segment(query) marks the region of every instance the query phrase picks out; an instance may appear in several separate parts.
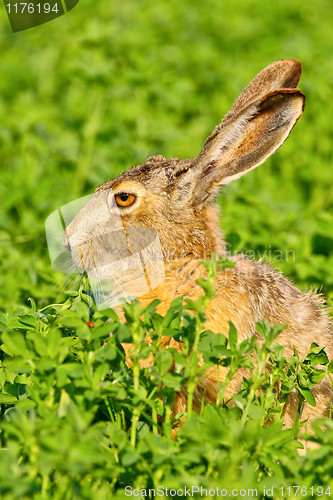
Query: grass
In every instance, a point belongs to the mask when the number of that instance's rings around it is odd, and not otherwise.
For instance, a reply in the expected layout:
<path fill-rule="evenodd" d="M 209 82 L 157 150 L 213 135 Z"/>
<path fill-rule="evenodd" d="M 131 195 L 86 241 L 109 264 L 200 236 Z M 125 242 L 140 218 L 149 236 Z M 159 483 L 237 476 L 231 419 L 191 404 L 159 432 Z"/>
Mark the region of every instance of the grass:
<path fill-rule="evenodd" d="M 0 455 L 0 487 L 2 498 L 109 498 L 112 491 L 122 499 L 126 483 L 136 487 L 200 485 L 207 487 L 257 487 L 263 497 L 265 488 L 296 485 L 309 487 L 331 487 L 333 434 L 331 421 L 325 422 L 325 433 L 318 426 L 316 435 L 321 447 L 300 458 L 294 444 L 298 429 L 282 430 L 278 419 L 280 406 L 276 400 L 277 416 L 269 427 L 263 426 L 273 400 L 246 399 L 261 378 L 252 380 L 234 409 L 207 407 L 201 416 L 193 413 L 176 441 L 170 439 L 171 426 L 170 415 L 172 392 L 182 383 L 196 380 L 195 363 L 183 378 L 175 380 L 168 371 L 173 354 L 160 354 L 154 372 L 140 371 L 139 376 L 126 368 L 120 342 L 128 341 L 134 333 L 130 309 L 127 327 L 112 322 L 113 337 L 103 323 L 113 312 L 96 312 L 92 303 L 87 307 L 84 297 L 69 299 L 60 273 L 53 271 L 48 256 L 43 224 L 48 214 L 70 201 L 92 192 L 97 186 L 154 153 L 184 158 L 197 156 L 205 139 L 255 73 L 274 60 L 292 57 L 302 60 L 303 74 L 299 87 L 307 94 L 306 111 L 282 148 L 261 167 L 223 190 L 219 201 L 223 211 L 222 226 L 233 251 L 244 251 L 273 262 L 302 289 L 320 288 L 331 305 L 333 297 L 333 188 L 331 167 L 333 147 L 331 126 L 333 65 L 331 56 L 333 9 L 329 0 L 313 2 L 279 0 L 273 3 L 254 0 L 245 0 L 238 5 L 216 0 L 175 2 L 86 0 L 58 20 L 22 33 L 12 34 L 3 7 L 0 22 L 1 65 L 0 96 L 0 152 L 2 160 L 0 190 L 0 306 L 5 316 L 1 316 L 1 437 L 4 450 Z M 158 319 L 148 310 L 143 324 L 138 323 L 141 333 L 155 329 Z M 170 399 L 161 407 L 157 391 L 161 380 Z M 262 335 L 268 335 L 266 355 L 278 358 L 265 326 Z M 286 360 L 286 364 L 303 371 L 304 365 Z M 90 319 L 95 325 L 91 330 L 85 323 Z M 254 413 L 244 411 L 254 405 Z M 60 306 L 51 308 L 56 299 Z M 172 309 L 179 313 L 179 303 Z"/>
<path fill-rule="evenodd" d="M 33 302 L 29 312 L 0 315 L 0 326 L 2 333 L 0 380 L 2 387 L 0 402 L 3 408 L 1 434 L 3 447 L 0 457 L 0 498 L 70 499 L 75 498 L 125 498 L 133 489 L 145 497 L 149 489 L 166 493 L 166 489 L 184 492 L 184 488 L 222 489 L 228 492 L 239 490 L 239 499 L 249 490 L 256 491 L 259 498 L 286 498 L 281 493 L 302 485 L 301 498 L 310 498 L 324 491 L 327 498 L 332 488 L 333 421 L 323 419 L 316 424 L 313 435 L 306 434 L 300 418 L 291 429 L 284 429 L 281 417 L 285 400 L 292 389 L 298 390 L 301 398 L 299 418 L 303 400 L 315 405 L 311 388 L 328 372 L 333 372 L 323 349 L 314 344 L 304 361 L 296 353 L 288 360 L 276 340 L 283 327 L 271 327 L 265 323 L 258 324 L 258 331 L 263 340 L 261 348 L 254 337 L 238 345 L 236 328 L 231 323 L 228 337 L 204 330 L 205 309 L 213 293 L 214 262 L 208 265 L 210 278 L 204 283 L 205 296 L 197 301 L 183 304 L 179 298 L 174 301 L 165 317 L 156 313 L 157 302 L 143 309 L 138 302 L 124 306 L 126 323 L 122 324 L 113 310 L 96 311 L 90 296 L 82 293 L 60 305 L 52 305 L 39 312 Z M 198 360 L 202 355 L 206 368 L 218 365 L 229 368 L 225 381 L 219 385 L 218 403 L 203 407 L 199 415 L 192 411 L 193 390 L 205 374 Z M 240 368 L 247 368 L 252 375 L 243 381 L 240 393 L 232 396 L 234 407 L 221 405 L 224 393 Z M 188 391 L 187 413 L 172 416 L 173 397 L 186 383 Z M 168 347 L 161 350 L 160 341 L 165 334 L 183 342 L 184 350 L 180 353 Z M 298 438 L 321 446 L 301 457 L 296 449 L 302 447 Z M 152 354 L 155 361 L 151 368 L 140 368 L 139 362 Z M 129 364 L 123 348 L 127 342 L 134 345 Z M 177 432 L 177 440 L 171 439 L 172 429 L 181 422 L 183 427 Z M 200 498 L 200 491 L 193 489 L 193 498 Z M 152 337 L 149 345 L 142 341 L 147 336 Z M 273 487 L 274 496 L 264 494 Z M 269 361 L 270 371 L 264 371 L 264 366 Z M 275 388 L 278 382 L 281 388 L 279 396 Z"/>

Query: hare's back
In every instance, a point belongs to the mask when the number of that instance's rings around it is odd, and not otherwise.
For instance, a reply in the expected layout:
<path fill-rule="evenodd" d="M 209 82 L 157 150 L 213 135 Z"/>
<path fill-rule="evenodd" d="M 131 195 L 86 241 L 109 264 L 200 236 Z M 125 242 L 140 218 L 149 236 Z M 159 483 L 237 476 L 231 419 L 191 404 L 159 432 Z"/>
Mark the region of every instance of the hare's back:
<path fill-rule="evenodd" d="M 234 258 L 235 268 L 228 268 L 219 273 L 216 281 L 217 295 L 211 303 L 207 311 L 208 327 L 214 331 L 225 333 L 229 330 L 228 319 L 236 325 L 240 339 L 248 338 L 256 334 L 255 323 L 264 319 L 274 324 L 287 324 L 288 326 L 279 336 L 278 341 L 285 346 L 287 355 L 291 355 L 295 346 L 301 356 L 305 356 L 313 342 L 325 347 L 329 357 L 333 356 L 333 334 L 328 315 L 323 305 L 322 297 L 312 292 L 301 292 L 286 278 L 268 264 L 260 261 L 256 262 L 239 256 Z"/>

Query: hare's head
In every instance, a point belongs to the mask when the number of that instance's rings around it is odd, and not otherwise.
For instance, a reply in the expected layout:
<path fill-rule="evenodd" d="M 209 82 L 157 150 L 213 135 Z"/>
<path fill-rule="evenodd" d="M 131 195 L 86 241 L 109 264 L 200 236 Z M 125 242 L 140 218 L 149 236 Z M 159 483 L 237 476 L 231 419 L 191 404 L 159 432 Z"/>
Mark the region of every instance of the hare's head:
<path fill-rule="evenodd" d="M 207 139 L 198 157 L 190 160 L 166 159 L 162 156 L 150 157 L 144 165 L 137 166 L 98 188 L 92 198 L 67 228 L 64 245 L 72 250 L 73 260 L 80 267 L 89 271 L 102 263 L 105 254 L 113 254 L 116 261 L 138 248 L 142 248 L 158 237 L 164 261 L 187 256 L 197 259 L 209 257 L 215 251 L 223 251 L 223 243 L 219 233 L 218 212 L 215 199 L 221 186 L 226 184 L 259 166 L 284 142 L 303 110 L 305 96 L 296 87 L 301 74 L 301 64 L 295 60 L 284 60 L 273 63 L 258 74 L 236 101 L 230 111 Z"/>

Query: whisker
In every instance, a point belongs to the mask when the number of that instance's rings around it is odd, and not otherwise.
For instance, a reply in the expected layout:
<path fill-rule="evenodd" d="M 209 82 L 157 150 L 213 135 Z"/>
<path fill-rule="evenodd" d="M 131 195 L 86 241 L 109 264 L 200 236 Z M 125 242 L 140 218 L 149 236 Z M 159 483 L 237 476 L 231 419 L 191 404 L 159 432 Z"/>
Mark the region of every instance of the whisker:
<path fill-rule="evenodd" d="M 102 280 L 98 278 L 97 279 L 97 283 L 96 281 L 98 297 L 99 299 L 99 303 L 107 302 L 105 301 L 107 300 L 103 286 Z"/>
<path fill-rule="evenodd" d="M 56 300 L 59 300 L 60 297 L 68 286 L 71 280 L 72 278 L 73 280 L 73 274 L 71 273 L 69 274 L 68 274 L 66 279 L 64 280 L 62 289 L 61 290 L 58 295 Z M 81 277 L 81 273 L 77 275 L 71 287 L 74 291 Z"/>
<path fill-rule="evenodd" d="M 112 279 L 114 279 L 114 280 L 117 284 L 123 293 L 125 295 L 123 295 L 126 300 L 126 301 L 130 301 L 130 299 L 128 295 L 123 288 L 114 275 L 113 277 L 112 275 Z"/>
<path fill-rule="evenodd" d="M 61 286 L 61 283 L 63 283 L 67 276 L 74 274 L 72 271 L 74 269 L 78 270 L 75 264 L 71 264 L 67 270 L 63 272 L 62 271 L 62 275 L 60 279 L 54 281 L 52 284 L 55 287 Z"/>
<path fill-rule="evenodd" d="M 62 281 L 62 283 L 58 283 L 60 284 L 56 287 L 59 292 L 58 295 L 59 296 L 63 293 L 72 278 L 72 274 L 65 276 Z"/>

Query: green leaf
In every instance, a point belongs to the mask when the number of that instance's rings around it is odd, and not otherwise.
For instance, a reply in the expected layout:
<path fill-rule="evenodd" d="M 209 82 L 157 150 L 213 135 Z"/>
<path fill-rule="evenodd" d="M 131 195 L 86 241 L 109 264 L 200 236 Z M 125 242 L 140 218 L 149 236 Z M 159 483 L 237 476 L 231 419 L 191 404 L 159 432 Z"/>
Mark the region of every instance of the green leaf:
<path fill-rule="evenodd" d="M 34 361 L 34 364 L 37 369 L 43 371 L 51 370 L 51 369 L 55 368 L 56 365 L 54 361 L 48 357 L 42 357 Z"/>
<path fill-rule="evenodd" d="M 307 374 L 309 380 L 312 385 L 317 384 L 322 380 L 323 380 L 326 374 L 326 371 L 321 369 L 316 369 L 311 367 L 311 372 L 310 370 Z"/>
<path fill-rule="evenodd" d="M 173 388 L 178 391 L 181 390 L 183 384 L 185 380 L 183 376 L 179 373 L 171 372 L 172 373 L 167 373 L 163 378 L 162 380 L 163 384 L 167 386 L 168 387 Z"/>
<path fill-rule="evenodd" d="M 9 404 L 14 403 L 18 400 L 17 399 L 15 396 L 1 392 L 0 393 L 0 403 L 3 404 Z"/>
<path fill-rule="evenodd" d="M 127 324 L 120 324 L 118 327 L 117 331 L 117 335 L 119 342 L 128 343 L 134 342 L 133 341 L 133 339 L 131 331 Z"/>
<path fill-rule="evenodd" d="M 315 398 L 311 390 L 307 387 L 303 387 L 299 385 L 298 384 L 297 388 L 302 395 L 309 404 L 314 407 L 316 406 L 316 403 Z"/>
<path fill-rule="evenodd" d="M 115 346 L 110 344 L 105 344 L 107 345 L 104 345 L 99 349 L 95 352 L 97 362 L 98 361 L 108 360 L 112 360 L 116 359 L 117 355 L 117 350 Z"/>
<path fill-rule="evenodd" d="M 230 321 L 228 321 L 229 325 L 229 332 L 228 336 L 229 340 L 230 349 L 233 350 L 236 348 L 237 342 L 237 332 L 236 328 L 232 322 Z"/>
<path fill-rule="evenodd" d="M 20 356 L 16 356 L 16 357 L 6 359 L 4 362 L 5 367 L 11 372 L 24 373 L 29 373 L 33 371 L 34 369 L 34 364 L 31 360 L 29 361 L 26 359 Z M 7 375 L 8 377 L 8 372 Z"/>
<path fill-rule="evenodd" d="M 29 297 L 28 300 L 30 302 L 31 308 L 33 313 L 36 313 L 37 309 L 36 310 L 36 305 L 35 300 L 31 297 Z"/>
<path fill-rule="evenodd" d="M 28 356 L 29 352 L 25 338 L 23 334 L 18 332 L 5 332 L 2 337 L 3 343 L 1 348 L 7 355 L 14 356 L 21 355 L 25 357 Z"/>
<path fill-rule="evenodd" d="M 20 323 L 26 327 L 33 329 L 36 327 L 36 320 L 34 316 L 30 315 L 20 315 L 19 320 Z"/>
<path fill-rule="evenodd" d="M 62 388 L 57 414 L 58 418 L 61 418 L 67 415 L 69 409 L 73 404 L 73 402 L 70 397 L 68 393 L 63 389 Z"/>
<path fill-rule="evenodd" d="M 172 363 L 172 357 L 171 353 L 167 350 L 158 351 L 155 357 L 155 365 L 160 375 L 163 376 L 168 372 L 171 367 Z"/>
<path fill-rule="evenodd" d="M 310 350 L 306 356 L 306 360 L 309 360 L 312 366 L 313 365 L 314 366 L 318 364 L 325 365 L 329 362 L 328 358 L 325 351 L 323 347 L 319 347 L 317 344 L 313 343 L 312 342 Z"/>
<path fill-rule="evenodd" d="M 73 308 L 74 310 L 77 314 L 85 323 L 89 321 L 90 316 L 88 304 L 87 304 L 84 302 L 76 302 L 73 304 Z"/>
<path fill-rule="evenodd" d="M 113 309 L 109 308 L 100 311 L 96 311 L 94 312 L 93 321 L 100 320 L 102 320 L 105 324 L 106 322 L 110 323 L 110 319 L 116 323 L 119 323 L 119 318 L 117 314 Z"/>
<path fill-rule="evenodd" d="M 122 458 L 122 463 L 124 467 L 129 467 L 135 464 L 140 458 L 140 456 L 135 450 L 129 449 L 129 450 L 125 452 Z"/>
<path fill-rule="evenodd" d="M 76 378 L 80 378 L 84 377 L 84 375 L 85 367 L 82 365 L 78 363 L 68 363 L 64 364 L 60 367 L 58 367 L 58 372 L 62 372 L 70 377 Z"/>
<path fill-rule="evenodd" d="M 182 297 L 178 297 L 172 301 L 167 312 L 162 321 L 163 331 L 169 327 L 174 328 L 176 329 L 180 327 L 183 309 L 183 299 Z"/>
<path fill-rule="evenodd" d="M 54 359 L 58 356 L 59 352 L 62 352 L 62 354 L 67 352 L 67 348 L 62 342 L 62 338 L 60 330 L 57 328 L 52 328 L 48 333 L 46 337 L 45 338 L 47 346 L 47 354 L 53 359 Z"/>
<path fill-rule="evenodd" d="M 63 326 L 71 329 L 80 327 L 86 323 L 74 312 L 72 311 L 66 311 L 62 316 L 62 322 Z"/>
<path fill-rule="evenodd" d="M 244 410 L 245 407 L 247 402 L 245 398 L 238 394 L 234 394 L 232 397 L 232 398 L 235 402 L 237 407 L 243 410 Z"/>
<path fill-rule="evenodd" d="M 0 369 L 0 384 L 2 387 L 5 383 L 7 379 L 7 376 L 6 369 L 2 367 Z"/>
<path fill-rule="evenodd" d="M 118 325 L 117 323 L 108 323 L 99 327 L 95 328 L 92 329 L 90 335 L 91 340 L 97 339 L 100 338 L 108 338 L 110 335 L 110 333 L 114 332 Z"/>
<path fill-rule="evenodd" d="M 255 419 L 259 419 L 263 417 L 265 417 L 266 413 L 265 409 L 255 404 L 251 404 L 249 409 L 248 414 L 251 418 Z"/>
<path fill-rule="evenodd" d="M 32 340 L 36 351 L 40 356 L 44 356 L 48 354 L 47 344 L 45 339 L 43 335 L 42 334 L 38 332 L 34 332 L 34 333 L 31 337 Z"/>
<path fill-rule="evenodd" d="M 144 314 L 145 322 L 148 322 L 151 317 L 155 314 L 156 314 L 156 310 L 158 306 L 161 302 L 159 299 L 154 299 L 145 309 Z"/>

